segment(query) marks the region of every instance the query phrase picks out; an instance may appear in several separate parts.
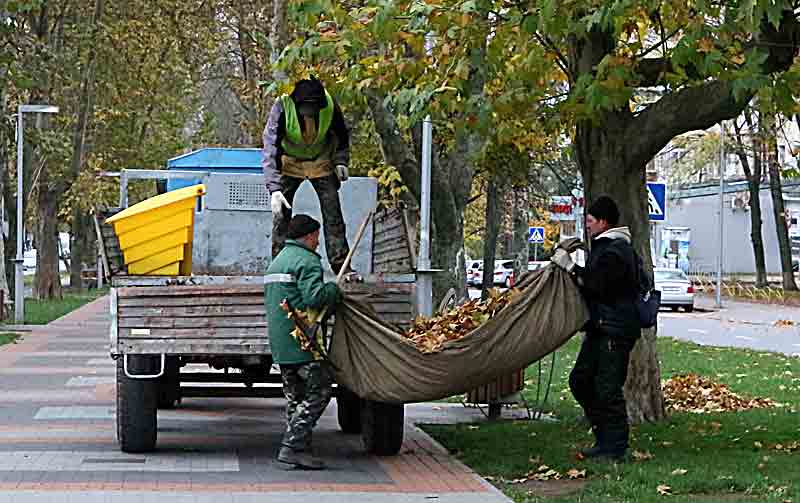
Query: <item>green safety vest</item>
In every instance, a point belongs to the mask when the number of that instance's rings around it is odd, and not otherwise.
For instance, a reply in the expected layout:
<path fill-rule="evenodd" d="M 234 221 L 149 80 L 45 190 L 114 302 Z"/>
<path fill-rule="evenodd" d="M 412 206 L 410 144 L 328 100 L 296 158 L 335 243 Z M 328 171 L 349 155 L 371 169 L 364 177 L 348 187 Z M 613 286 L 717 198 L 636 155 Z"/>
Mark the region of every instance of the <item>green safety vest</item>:
<path fill-rule="evenodd" d="M 282 147 L 285 154 L 291 157 L 303 160 L 316 160 L 326 147 L 326 136 L 332 121 L 334 109 L 334 103 L 332 97 L 325 90 L 326 106 L 319 112 L 317 137 L 312 144 L 306 144 L 303 140 L 297 111 L 294 103 L 290 96 L 284 94 L 281 98 L 284 110 L 286 134 L 282 142 Z"/>

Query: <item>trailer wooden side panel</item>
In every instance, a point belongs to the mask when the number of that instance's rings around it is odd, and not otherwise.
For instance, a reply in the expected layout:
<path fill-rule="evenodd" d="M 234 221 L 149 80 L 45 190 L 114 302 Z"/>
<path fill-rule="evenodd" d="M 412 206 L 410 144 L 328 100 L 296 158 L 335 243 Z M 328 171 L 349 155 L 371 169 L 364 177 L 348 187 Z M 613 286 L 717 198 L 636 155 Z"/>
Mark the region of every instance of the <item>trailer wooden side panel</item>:
<path fill-rule="evenodd" d="M 257 283 L 250 277 L 229 277 L 153 278 L 150 287 L 142 276 L 134 279 L 117 278 L 112 297 L 112 353 L 120 354 L 240 355 L 269 355 L 268 329 L 263 302 L 263 285 Z M 372 305 L 379 316 L 400 329 L 407 329 L 416 314 L 414 302 L 414 282 L 408 282 L 411 277 L 404 277 L 394 282 L 370 278 L 368 283 L 349 283 L 342 286 L 346 294 L 359 297 Z"/>

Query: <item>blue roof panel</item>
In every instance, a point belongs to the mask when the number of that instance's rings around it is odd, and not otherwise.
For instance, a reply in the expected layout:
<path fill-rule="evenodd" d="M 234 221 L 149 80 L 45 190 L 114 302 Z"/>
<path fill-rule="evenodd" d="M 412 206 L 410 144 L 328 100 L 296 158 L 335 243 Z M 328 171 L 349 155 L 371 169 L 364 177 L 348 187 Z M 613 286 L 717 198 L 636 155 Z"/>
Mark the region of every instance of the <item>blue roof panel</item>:
<path fill-rule="evenodd" d="M 205 169 L 213 171 L 218 170 L 228 172 L 232 170 L 247 173 L 252 171 L 261 172 L 261 166 L 262 150 L 255 148 L 204 148 L 167 160 L 167 169 Z"/>

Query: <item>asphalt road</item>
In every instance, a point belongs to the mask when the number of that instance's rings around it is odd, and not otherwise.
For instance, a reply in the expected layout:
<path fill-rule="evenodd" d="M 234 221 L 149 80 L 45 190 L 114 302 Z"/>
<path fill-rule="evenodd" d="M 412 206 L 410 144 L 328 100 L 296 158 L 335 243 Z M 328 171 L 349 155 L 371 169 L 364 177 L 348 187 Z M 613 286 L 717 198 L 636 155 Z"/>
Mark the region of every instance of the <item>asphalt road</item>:
<path fill-rule="evenodd" d="M 800 357 L 800 308 L 796 307 L 739 302 L 724 300 L 722 309 L 718 310 L 714 305 L 714 299 L 699 296 L 694 300 L 697 310 L 691 313 L 673 312 L 669 309 L 663 309 L 659 317 L 659 336 L 665 336 L 705 345 L 737 347 L 776 352 Z M 470 298 L 480 298 L 480 289 L 469 288 Z"/>
<path fill-rule="evenodd" d="M 693 342 L 705 345 L 738 347 L 783 353 L 789 355 L 800 356 L 800 308 L 774 305 L 753 304 L 742 302 L 724 301 L 722 310 L 713 310 L 713 300 L 704 298 L 697 298 L 695 302 L 700 309 L 692 313 L 662 311 L 659 320 L 659 335 Z"/>

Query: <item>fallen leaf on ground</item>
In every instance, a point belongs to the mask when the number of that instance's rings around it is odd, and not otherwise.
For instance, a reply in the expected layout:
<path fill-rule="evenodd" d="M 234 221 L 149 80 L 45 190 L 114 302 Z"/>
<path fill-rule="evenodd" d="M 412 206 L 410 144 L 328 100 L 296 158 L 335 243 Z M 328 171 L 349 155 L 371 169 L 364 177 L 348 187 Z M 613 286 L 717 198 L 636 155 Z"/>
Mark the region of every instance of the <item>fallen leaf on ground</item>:
<path fill-rule="evenodd" d="M 524 477 L 515 479 L 508 482 L 511 484 L 521 484 L 533 480 L 537 481 L 558 480 L 562 478 L 562 474 L 546 465 L 541 465 L 535 470 L 529 471 Z"/>
<path fill-rule="evenodd" d="M 655 457 L 648 451 L 642 451 L 634 450 L 632 453 L 632 457 L 637 461 L 641 461 L 653 459 Z"/>
<path fill-rule="evenodd" d="M 772 450 L 781 451 L 787 453 L 792 453 L 800 450 L 800 442 L 796 441 L 793 441 L 787 444 L 776 444 L 768 447 Z"/>
<path fill-rule="evenodd" d="M 573 468 L 573 469 L 568 470 L 566 474 L 569 479 L 574 479 L 585 478 L 586 476 L 586 470 L 578 470 Z"/>
<path fill-rule="evenodd" d="M 688 471 L 688 470 L 680 468 L 672 471 L 672 475 L 683 475 L 689 472 Z"/>
<path fill-rule="evenodd" d="M 667 485 L 662 484 L 657 486 L 657 494 L 660 495 L 671 495 L 671 487 Z"/>
<path fill-rule="evenodd" d="M 729 389 L 727 385 L 715 382 L 710 379 L 694 374 L 675 375 L 664 383 L 662 387 L 667 409 L 674 412 L 711 413 L 732 411 L 741 411 L 762 408 L 777 407 L 781 405 L 769 398 L 749 398 L 738 395 Z"/>

